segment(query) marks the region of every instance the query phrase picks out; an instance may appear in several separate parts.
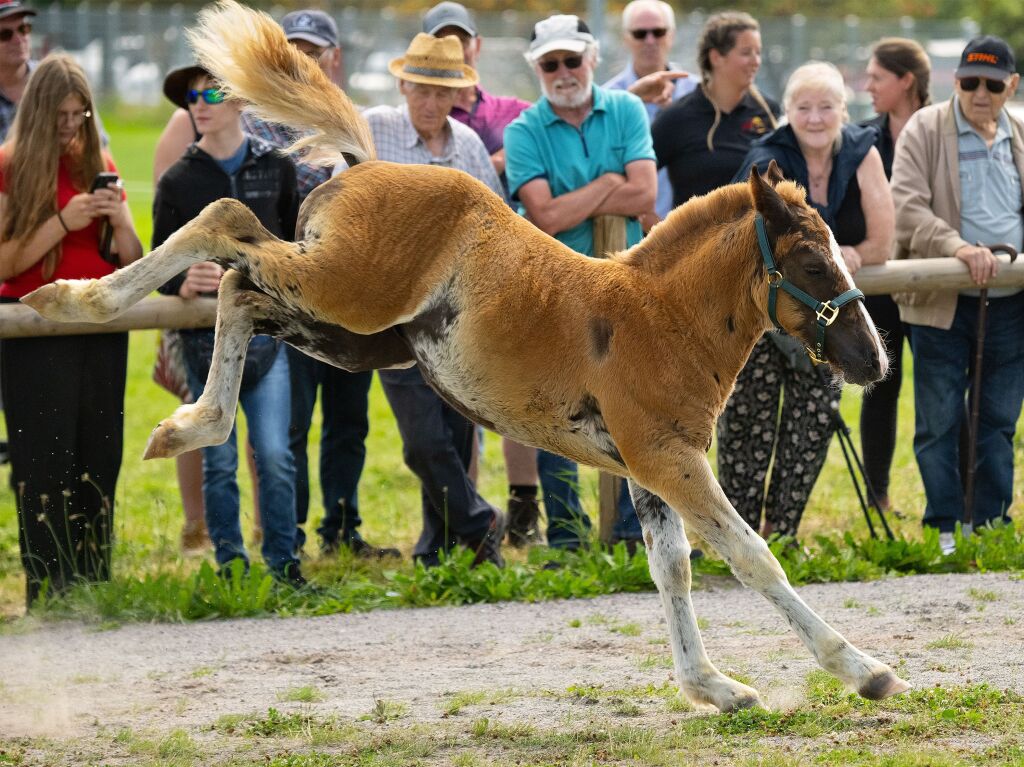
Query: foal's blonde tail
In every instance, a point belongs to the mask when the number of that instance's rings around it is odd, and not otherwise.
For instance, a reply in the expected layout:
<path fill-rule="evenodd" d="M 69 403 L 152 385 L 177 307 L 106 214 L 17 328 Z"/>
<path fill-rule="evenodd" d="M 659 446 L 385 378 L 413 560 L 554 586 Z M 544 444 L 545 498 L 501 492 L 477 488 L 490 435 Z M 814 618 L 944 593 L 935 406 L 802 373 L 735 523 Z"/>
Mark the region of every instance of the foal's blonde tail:
<path fill-rule="evenodd" d="M 249 9 L 232 0 L 222 0 L 199 14 L 199 26 L 187 32 L 200 64 L 216 78 L 229 96 L 249 102 L 252 112 L 268 121 L 303 130 L 313 130 L 313 134 L 294 143 L 287 149 L 291 152 L 310 151 L 302 160 L 324 165 L 336 160 L 339 152 L 351 166 L 375 158 L 374 144 L 369 126 L 348 97 L 328 79 L 313 60 L 289 44 L 281 27 L 266 13 Z"/>

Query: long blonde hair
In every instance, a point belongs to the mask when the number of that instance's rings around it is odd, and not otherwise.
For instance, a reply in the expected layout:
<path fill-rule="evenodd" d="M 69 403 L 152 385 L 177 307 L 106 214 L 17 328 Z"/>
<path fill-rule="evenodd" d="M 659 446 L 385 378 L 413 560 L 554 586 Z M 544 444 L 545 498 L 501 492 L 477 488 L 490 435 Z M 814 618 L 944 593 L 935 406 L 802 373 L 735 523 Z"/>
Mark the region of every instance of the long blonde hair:
<path fill-rule="evenodd" d="M 58 113 L 60 105 L 70 95 L 77 95 L 88 111 L 92 109 L 92 95 L 84 72 L 74 59 L 64 53 L 53 53 L 44 58 L 32 72 L 17 111 L 3 154 L 4 192 L 7 198 L 5 216 L 0 229 L 0 240 L 27 242 L 43 224 L 57 212 L 57 181 L 61 149 L 58 133 Z M 105 168 L 95 116 L 85 119 L 67 150 L 73 183 L 78 190 L 85 192 L 96 174 Z M 43 280 L 51 279 L 63 255 L 59 241 L 43 258 Z"/>

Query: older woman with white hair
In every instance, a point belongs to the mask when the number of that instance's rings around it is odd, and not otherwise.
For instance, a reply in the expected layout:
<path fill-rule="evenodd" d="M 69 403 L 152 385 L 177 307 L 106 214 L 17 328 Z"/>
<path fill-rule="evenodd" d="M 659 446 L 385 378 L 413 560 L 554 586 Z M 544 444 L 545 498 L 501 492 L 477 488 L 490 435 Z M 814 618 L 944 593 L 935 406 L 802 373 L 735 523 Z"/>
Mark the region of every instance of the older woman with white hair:
<path fill-rule="evenodd" d="M 719 480 L 733 504 L 750 525 L 767 535 L 773 532 L 795 537 L 805 505 L 826 457 L 833 429 L 830 412 L 839 394 L 814 370 L 801 344 L 782 334 L 770 333 L 755 346 L 718 425 Z M 893 202 L 876 143 L 877 127 L 848 124 L 845 84 L 839 71 L 829 63 L 813 62 L 799 67 L 790 77 L 782 99 L 788 123 L 754 142 L 734 180 L 744 180 L 753 164 L 763 171 L 774 158 L 784 175 L 806 188 L 809 200 L 835 234 L 847 267 L 854 274 L 862 265 L 881 263 L 888 259 L 894 234 Z M 774 454 L 772 476 L 766 485 L 765 479 Z"/>

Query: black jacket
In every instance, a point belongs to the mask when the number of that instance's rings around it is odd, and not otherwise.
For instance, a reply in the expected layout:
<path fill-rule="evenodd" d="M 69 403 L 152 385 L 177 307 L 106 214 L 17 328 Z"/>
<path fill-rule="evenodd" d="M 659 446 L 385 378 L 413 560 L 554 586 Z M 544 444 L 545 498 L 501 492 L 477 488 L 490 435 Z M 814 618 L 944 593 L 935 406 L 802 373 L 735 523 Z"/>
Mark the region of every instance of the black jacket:
<path fill-rule="evenodd" d="M 299 202 L 294 164 L 289 158 L 280 154 L 269 143 L 248 135 L 249 147 L 246 158 L 234 176 L 228 176 L 213 158 L 195 144 L 191 145 L 182 157 L 162 175 L 157 185 L 154 202 L 152 248 L 158 247 L 175 232 L 197 216 L 210 202 L 229 197 L 239 200 L 249 207 L 267 229 L 280 239 L 293 240 Z M 177 295 L 185 276 L 184 272 L 170 280 L 158 290 L 163 294 Z"/>

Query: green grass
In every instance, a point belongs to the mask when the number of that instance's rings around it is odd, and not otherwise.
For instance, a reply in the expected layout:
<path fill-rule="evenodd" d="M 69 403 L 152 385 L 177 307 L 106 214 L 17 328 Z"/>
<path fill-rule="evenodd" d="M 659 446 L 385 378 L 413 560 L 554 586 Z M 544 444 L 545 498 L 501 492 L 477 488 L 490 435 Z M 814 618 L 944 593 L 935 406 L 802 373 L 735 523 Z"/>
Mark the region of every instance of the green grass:
<path fill-rule="evenodd" d="M 99 730 L 95 736 L 76 740 L 73 745 L 38 739 L 20 741 L 0 750 L 0 764 L 87 764 L 267 766 L 290 767 L 405 767 L 409 765 L 654 765 L 705 764 L 846 767 L 987 767 L 1024 765 L 1024 696 L 984 685 L 921 689 L 876 703 L 846 692 L 834 678 L 819 670 L 808 674 L 800 707 L 788 711 L 747 710 L 729 714 L 707 714 L 678 705 L 674 685 L 610 688 L 592 685 L 530 692 L 533 697 L 558 701 L 572 713 L 550 721 L 522 721 L 499 710 L 487 715 L 447 716 L 425 724 L 407 720 L 404 703 L 377 700 L 369 713 L 353 720 L 337 715 L 270 709 L 263 713 L 224 716 L 195 734 L 173 728 L 164 733 Z M 456 693 L 465 706 L 507 700 L 507 692 Z"/>
<path fill-rule="evenodd" d="M 653 588 L 642 555 L 632 562 L 621 552 L 594 551 L 568 556 L 536 550 L 528 554 L 505 549 L 511 565 L 503 572 L 484 567 L 471 572 L 458 557 L 433 572 L 414 571 L 407 558 L 400 564 L 363 563 L 347 557 L 309 563 L 305 569 L 324 590 L 322 594 L 295 596 L 273 588 L 257 564 L 251 577 L 221 582 L 213 577 L 209 558 L 183 558 L 178 551 L 181 514 L 173 461 L 142 462 L 141 453 L 152 427 L 179 404 L 150 380 L 158 336 L 154 330 L 132 333 L 125 412 L 125 450 L 116 498 L 114 582 L 76 591 L 71 598 L 42 610 L 42 616 L 78 616 L 108 627 L 132 620 L 176 620 L 269 614 L 315 614 L 389 606 L 450 604 L 511 599 L 534 600 Z M 955 556 L 942 558 L 933 538 L 921 536 L 919 521 L 924 499 L 912 451 L 913 397 L 907 353 L 907 375 L 900 404 L 900 436 L 893 466 L 891 496 L 904 517 L 889 516 L 900 542 L 871 541 L 835 441 L 800 528 L 805 549 L 772 545 L 795 583 L 878 578 L 889 574 L 1024 569 L 1022 537 L 1009 529 L 963 541 Z M 402 462 L 400 437 L 377 381 L 371 390 L 367 463 L 360 488 L 364 534 L 370 541 L 398 545 L 407 557 L 421 525 L 418 483 Z M 102 113 L 111 138 L 111 149 L 127 187 L 136 224 L 144 243 L 150 239 L 151 156 L 168 110 L 129 112 L 110 107 Z M 8 490 L 9 469 L 0 468 L 0 591 L 0 616 L 19 616 L 23 609 L 23 577 L 19 561 L 14 497 Z M 507 493 L 498 437 L 487 435 L 479 482 L 483 496 L 502 507 Z M 597 516 L 597 475 L 593 470 L 581 470 L 581 496 L 590 515 Z M 861 392 L 850 388 L 843 397 L 842 413 L 856 433 Z M 243 469 L 241 480 L 243 527 L 248 538 L 252 523 L 251 487 Z M 694 567 L 697 575 L 727 572 L 721 561 L 709 556 Z M 315 420 L 310 443 L 310 466 L 318 466 L 319 423 Z M 555 571 L 541 569 L 548 558 L 561 559 L 566 566 Z M 314 501 L 307 530 L 314 529 L 322 513 Z M 1019 429 L 1015 447 L 1018 465 L 1024 455 Z M 320 487 L 313 470 L 311 497 L 317 499 Z M 23 631 L 27 621 L 6 625 L 6 631 Z M 1024 484 L 1019 471 L 1015 495 L 1019 497 Z"/>

